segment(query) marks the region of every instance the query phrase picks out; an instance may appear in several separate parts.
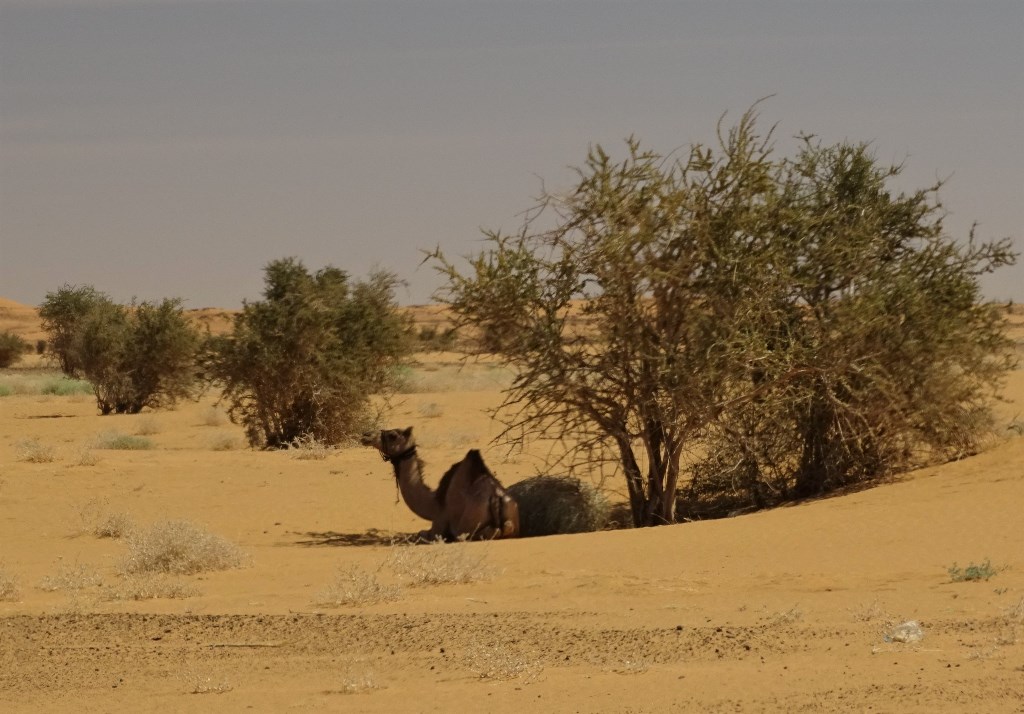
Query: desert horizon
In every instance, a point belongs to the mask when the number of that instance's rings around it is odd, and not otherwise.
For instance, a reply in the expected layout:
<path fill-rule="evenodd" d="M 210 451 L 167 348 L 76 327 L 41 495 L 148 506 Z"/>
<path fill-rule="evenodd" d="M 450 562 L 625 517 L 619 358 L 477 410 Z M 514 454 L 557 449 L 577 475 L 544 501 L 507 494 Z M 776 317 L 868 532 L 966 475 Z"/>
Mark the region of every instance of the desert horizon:
<path fill-rule="evenodd" d="M 995 409 L 999 425 L 983 452 L 903 474 L 865 488 L 729 518 L 656 527 L 484 542 L 408 546 L 404 541 L 427 525 L 401 502 L 391 469 L 372 448 L 353 446 L 320 452 L 250 450 L 240 427 L 229 422 L 214 392 L 165 410 L 99 417 L 91 394 L 48 389 L 60 373 L 37 354 L 0 373 L 10 392 L 0 398 L 0 706 L 6 711 L 354 711 L 363 712 L 518 711 L 587 712 L 962 711 L 1021 712 L 1024 687 L 1024 545 L 1020 506 L 1024 501 L 1024 369 L 1011 372 Z M 511 453 L 492 442 L 500 427 L 489 417 L 509 376 L 495 360 L 462 361 L 458 353 L 419 353 L 411 365 L 412 385 L 394 398 L 384 418 L 387 427 L 413 426 L 432 488 L 446 468 L 476 447 L 506 487 L 542 472 L 546 452 L 539 446 Z M 145 556 L 145 535 L 185 523 L 210 547 L 229 544 L 227 567 L 175 575 L 149 575 L 131 565 Z M 34 308 L 0 299 L 0 327 L 31 341 L 44 338 Z M 215 331 L 225 327 L 230 311 L 208 308 L 192 316 Z M 1007 309 L 1008 328 L 1020 351 L 1024 348 L 1024 312 Z M 444 320 L 437 306 L 410 307 L 417 325 Z M 594 481 L 614 504 L 625 500 L 624 484 Z"/>

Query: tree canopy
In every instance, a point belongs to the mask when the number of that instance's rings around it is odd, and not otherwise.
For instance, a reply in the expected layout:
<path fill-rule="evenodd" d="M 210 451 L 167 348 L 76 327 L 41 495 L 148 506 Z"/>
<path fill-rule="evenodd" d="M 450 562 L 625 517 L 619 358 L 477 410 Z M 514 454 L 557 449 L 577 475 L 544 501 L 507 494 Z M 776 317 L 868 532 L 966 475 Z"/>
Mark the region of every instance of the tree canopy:
<path fill-rule="evenodd" d="M 48 332 L 52 353 L 66 376 L 86 378 L 92 385 L 101 413 L 137 413 L 146 407 L 157 408 L 173 405 L 177 400 L 190 396 L 195 376 L 195 359 L 200 340 L 199 333 L 184 315 L 180 299 L 119 305 L 92 286 L 65 286 L 48 294 L 40 308 L 44 329 Z"/>
<path fill-rule="evenodd" d="M 280 449 L 300 439 L 311 437 L 333 445 L 359 432 L 370 418 L 370 396 L 391 390 L 399 367 L 411 349 L 406 319 L 397 311 L 392 294 L 399 281 L 389 272 L 373 272 L 367 280 L 353 283 L 345 272 L 329 266 L 311 274 L 297 258 L 283 258 L 265 266 L 264 300 L 246 303 L 234 321 L 233 333 L 211 339 L 202 361 L 207 378 L 221 386 L 232 418 L 244 425 L 251 445 Z"/>
<path fill-rule="evenodd" d="M 945 233 L 937 186 L 906 194 L 891 186 L 903 167 L 881 167 L 866 144 L 825 145 L 807 136 L 793 157 L 776 156 L 771 130 L 761 135 L 752 109 L 712 147 L 694 144 L 681 154 L 661 155 L 627 139 L 625 159 L 615 160 L 600 146 L 592 147 L 573 187 L 564 193 L 544 192 L 517 232 L 485 231 L 488 246 L 460 267 L 439 251 L 430 254 L 447 281 L 437 296 L 519 371 L 501 409 L 508 439 L 546 438 L 564 441 L 572 464 L 613 465 L 624 478 L 635 525 L 651 525 L 819 494 L 846 484 L 878 477 L 926 458 L 948 457 L 975 449 L 989 418 L 988 399 L 1014 358 L 994 309 L 982 303 L 976 277 L 1015 260 L 1009 241 L 954 240 Z"/>

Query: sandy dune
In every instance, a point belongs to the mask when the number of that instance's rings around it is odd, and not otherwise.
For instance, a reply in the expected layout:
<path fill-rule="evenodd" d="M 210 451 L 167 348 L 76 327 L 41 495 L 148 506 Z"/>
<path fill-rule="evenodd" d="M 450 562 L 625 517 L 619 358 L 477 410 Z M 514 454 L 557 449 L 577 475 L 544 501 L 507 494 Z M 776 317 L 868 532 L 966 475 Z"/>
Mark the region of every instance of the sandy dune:
<path fill-rule="evenodd" d="M 487 712 L 1024 711 L 1024 439 L 1011 430 L 991 450 L 972 458 L 910 474 L 870 490 L 721 521 L 571 536 L 402 549 L 390 540 L 426 526 L 397 501 L 390 469 L 372 450 L 350 447 L 317 461 L 227 447 L 242 431 L 218 419 L 210 397 L 171 411 L 99 418 L 89 396 L 15 395 L 0 398 L 0 574 L 21 584 L 18 598 L 0 602 L 0 711 L 224 711 Z M 475 445 L 507 484 L 536 473 L 538 461 L 529 454 L 508 458 L 486 443 L 496 430 L 484 412 L 498 402 L 499 369 L 484 364 L 454 376 L 445 359 L 426 356 L 417 370 L 432 391 L 404 395 L 391 413 L 393 425 L 415 424 L 431 479 Z M 125 539 L 96 537 L 87 531 L 101 516 L 120 513 L 141 528 L 165 519 L 186 519 L 238 544 L 248 556 L 242 568 L 180 577 L 197 595 L 136 601 L 110 599 L 122 580 L 117 570 L 128 549 Z M 339 607 L 317 604 L 342 568 L 403 589 L 394 601 Z M 396 573 L 393 562 L 412 553 L 428 552 L 483 579 L 474 582 L 416 586 Z M 88 448 L 101 432 L 146 433 L 155 448 L 135 451 Z M 1024 413 L 1024 371 L 1013 374 L 999 413 L 1007 423 Z M 999 570 L 990 580 L 954 583 L 946 569 L 987 560 Z M 915 619 L 925 634 L 918 643 L 887 641 L 887 631 Z M 43 590 L 62 574 L 78 574 L 82 589 Z M 25 462 L 28 439 L 54 460 Z"/>

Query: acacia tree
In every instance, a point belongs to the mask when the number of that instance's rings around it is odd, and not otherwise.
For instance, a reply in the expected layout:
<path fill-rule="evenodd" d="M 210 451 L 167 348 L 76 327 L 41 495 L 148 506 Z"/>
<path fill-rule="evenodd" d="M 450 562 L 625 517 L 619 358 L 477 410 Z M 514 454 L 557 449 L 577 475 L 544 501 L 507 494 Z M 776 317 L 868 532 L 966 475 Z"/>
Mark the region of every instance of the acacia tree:
<path fill-rule="evenodd" d="M 329 266 L 312 274 L 297 259 L 287 258 L 270 262 L 265 269 L 264 300 L 246 303 L 235 319 L 233 333 L 210 339 L 202 361 L 207 378 L 221 387 L 232 419 L 244 425 L 250 445 L 269 448 L 283 448 L 303 437 L 312 437 L 334 445 L 357 433 L 368 420 L 371 395 L 389 391 L 410 348 L 407 320 L 397 311 L 392 294 L 399 281 L 388 272 L 373 272 L 368 280 L 351 284 L 345 272 Z"/>
<path fill-rule="evenodd" d="M 890 197 L 883 185 L 892 174 L 877 174 L 866 150 L 840 146 L 829 151 L 859 157 L 848 176 L 830 175 L 827 152 L 805 152 L 792 161 L 774 158 L 770 134 L 758 135 L 752 110 L 712 148 L 695 144 L 683 158 L 664 157 L 628 139 L 626 159 L 614 161 L 598 145 L 590 151 L 574 188 L 564 195 L 545 192 L 517 233 L 486 232 L 490 247 L 471 258 L 464 272 L 437 250 L 431 256 L 448 281 L 437 297 L 450 305 L 461 324 L 476 327 L 518 372 L 502 406 L 508 439 L 551 438 L 569 443 L 569 459 L 612 463 L 624 474 L 635 526 L 669 523 L 676 519 L 676 497 L 687 463 L 703 463 L 698 455 L 710 445 L 741 436 L 739 451 L 755 452 L 761 439 L 784 445 L 765 454 L 791 479 L 797 471 L 819 480 L 801 494 L 836 483 L 819 475 L 829 451 L 821 449 L 822 407 L 821 366 L 837 358 L 828 345 L 862 342 L 869 320 L 849 322 L 839 295 L 864 292 L 860 282 L 829 281 L 835 266 L 826 246 L 845 246 L 852 238 L 847 226 L 857 216 L 857 236 L 871 246 L 860 251 L 846 246 L 848 268 L 901 277 L 880 285 L 868 302 L 891 298 L 875 315 L 890 315 L 901 300 L 928 300 L 918 289 L 919 266 L 908 260 L 928 237 L 945 256 L 949 272 L 931 274 L 937 289 L 952 280 L 963 294 L 954 317 L 976 319 L 965 329 L 986 328 L 985 337 L 975 341 L 979 358 L 998 345 L 997 326 L 975 310 L 972 271 L 995 267 L 1010 258 L 1005 242 L 961 254 L 928 218 L 914 198 Z M 846 446 L 859 443 L 870 420 L 861 420 L 852 435 L 844 424 L 824 430 L 830 434 L 842 431 Z M 893 455 L 864 448 L 838 468 L 849 470 L 866 457 L 885 460 Z M 937 375 L 950 360 L 942 352 L 919 355 Z M 858 175 L 876 201 L 867 204 L 856 194 Z M 858 363 L 845 372 L 835 365 L 838 383 L 866 365 Z M 756 406 L 762 415 L 752 429 L 743 416 Z M 905 405 L 889 405 L 886 414 L 905 414 Z M 791 404 L 789 419 L 772 423 Z M 982 382 L 998 373 L 997 367 L 981 376 Z M 902 244 L 902 249 L 885 251 L 885 245 Z M 900 268 L 882 270 L 888 260 Z M 897 286 L 908 298 L 891 294 Z"/>
<path fill-rule="evenodd" d="M 76 378 L 80 377 L 80 364 L 77 360 L 77 341 L 80 334 L 80 325 L 89 313 L 100 305 L 113 304 L 108 296 L 89 285 L 77 286 L 66 284 L 56 291 L 47 293 L 39 311 L 43 329 L 47 332 L 51 355 L 56 359 L 61 370 L 67 376 Z"/>
<path fill-rule="evenodd" d="M 597 145 L 590 151 L 575 188 L 566 195 L 545 194 L 517 234 L 486 233 L 493 247 L 471 258 L 469 273 L 463 273 L 439 251 L 432 254 L 448 282 L 438 297 L 450 305 L 462 325 L 472 325 L 490 335 L 503 335 L 496 350 L 518 369 L 503 406 L 509 416 L 505 435 L 511 438 L 548 437 L 571 443 L 570 456 L 587 462 L 613 460 L 624 473 L 634 524 L 640 526 L 672 522 L 684 451 L 693 448 L 724 401 L 741 365 L 730 346 L 761 299 L 750 276 L 758 266 L 758 255 L 743 238 L 755 234 L 774 197 L 768 139 L 756 136 L 750 113 L 721 140 L 719 151 L 695 145 L 684 160 L 671 160 L 642 148 L 632 137 L 627 143 L 628 157 L 616 162 Z M 534 224 L 553 216 L 554 227 L 535 231 Z"/>

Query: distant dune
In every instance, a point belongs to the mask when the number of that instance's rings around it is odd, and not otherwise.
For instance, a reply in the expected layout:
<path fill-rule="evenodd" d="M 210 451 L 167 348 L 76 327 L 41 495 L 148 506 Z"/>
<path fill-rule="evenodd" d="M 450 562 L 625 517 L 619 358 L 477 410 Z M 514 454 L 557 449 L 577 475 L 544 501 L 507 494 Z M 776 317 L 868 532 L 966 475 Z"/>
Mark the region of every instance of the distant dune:
<path fill-rule="evenodd" d="M 38 308 L 0 297 L 0 332 L 9 331 L 31 342 L 47 338 L 39 319 Z M 212 307 L 186 310 L 186 315 L 203 330 L 208 330 L 215 335 L 224 334 L 231 331 L 234 317 L 238 311 Z M 441 305 L 414 305 L 400 308 L 411 316 L 417 329 L 432 327 L 440 331 L 451 325 L 451 317 L 446 307 Z"/>
<path fill-rule="evenodd" d="M 32 343 L 40 339 L 45 339 L 46 335 L 41 326 L 37 308 L 32 306 L 22 304 L 12 300 L 0 297 L 0 332 L 9 331 Z"/>

